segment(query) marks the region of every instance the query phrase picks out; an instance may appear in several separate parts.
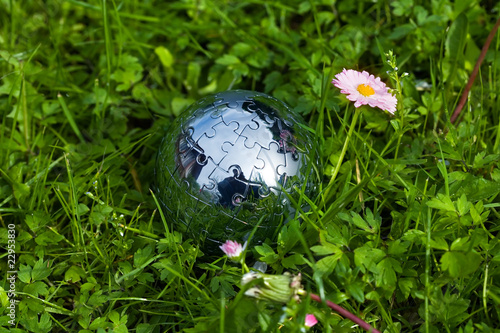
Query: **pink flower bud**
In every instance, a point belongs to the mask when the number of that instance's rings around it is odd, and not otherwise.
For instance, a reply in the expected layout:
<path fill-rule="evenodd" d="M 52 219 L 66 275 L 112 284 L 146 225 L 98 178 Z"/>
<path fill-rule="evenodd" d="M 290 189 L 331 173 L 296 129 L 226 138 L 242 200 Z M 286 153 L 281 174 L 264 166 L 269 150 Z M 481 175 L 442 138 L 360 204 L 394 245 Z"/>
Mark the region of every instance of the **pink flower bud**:
<path fill-rule="evenodd" d="M 310 327 L 311 327 L 317 324 L 318 321 L 317 321 L 316 317 L 312 314 L 307 314 L 305 318 L 305 326 Z"/>
<path fill-rule="evenodd" d="M 226 254 L 229 259 L 237 261 L 241 255 L 246 246 L 246 243 L 243 245 L 235 241 L 227 240 L 224 244 L 220 246 L 221 250 Z"/>

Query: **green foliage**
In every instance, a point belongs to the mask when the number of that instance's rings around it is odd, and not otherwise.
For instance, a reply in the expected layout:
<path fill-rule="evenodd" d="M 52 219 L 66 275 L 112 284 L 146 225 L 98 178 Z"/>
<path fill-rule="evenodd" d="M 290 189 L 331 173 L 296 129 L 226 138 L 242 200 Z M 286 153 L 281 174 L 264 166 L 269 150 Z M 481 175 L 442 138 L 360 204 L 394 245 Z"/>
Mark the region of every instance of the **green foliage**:
<path fill-rule="evenodd" d="M 324 168 L 324 182 L 317 198 L 304 198 L 311 208 L 281 228 L 277 239 L 246 250 L 246 262 L 251 265 L 258 261 L 268 264 L 267 274 L 301 273 L 304 288 L 339 304 L 383 332 L 498 332 L 500 317 L 500 244 L 499 240 L 500 152 L 499 44 L 494 39 L 458 124 L 448 121 L 500 8 L 494 1 L 301 1 L 133 1 L 3 1 L 0 13 L 0 215 L 0 247 L 16 252 L 16 314 L 13 326 L 8 315 L 10 281 L 0 282 L 0 332 L 303 332 L 305 315 L 312 312 L 320 321 L 310 332 L 362 332 L 357 326 L 306 298 L 279 305 L 247 298 L 239 282 L 245 269 L 223 258 L 208 258 L 161 215 L 151 193 L 155 155 L 165 128 L 188 105 L 209 93 L 236 88 L 260 90 L 283 100 L 304 116 L 318 139 Z M 366 70 L 383 79 L 399 98 L 396 116 L 363 107 L 343 159 L 339 162 L 354 108 L 329 82 L 344 68 Z M 5 254 L 0 261 L 1 272 L 12 271 Z M 327 186 L 337 163 L 341 164 L 335 182 Z M 15 247 L 9 244 L 11 225 L 15 225 Z"/>

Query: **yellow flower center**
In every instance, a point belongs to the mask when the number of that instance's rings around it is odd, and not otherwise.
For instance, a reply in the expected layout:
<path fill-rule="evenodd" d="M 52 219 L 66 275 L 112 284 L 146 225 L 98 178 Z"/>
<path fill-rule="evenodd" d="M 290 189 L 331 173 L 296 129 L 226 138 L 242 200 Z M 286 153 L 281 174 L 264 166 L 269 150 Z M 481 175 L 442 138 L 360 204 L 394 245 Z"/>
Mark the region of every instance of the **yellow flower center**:
<path fill-rule="evenodd" d="M 359 93 L 366 97 L 368 97 L 374 94 L 375 94 L 375 92 L 373 88 L 371 86 L 363 84 L 359 84 L 361 85 L 358 85 L 357 90 Z"/>

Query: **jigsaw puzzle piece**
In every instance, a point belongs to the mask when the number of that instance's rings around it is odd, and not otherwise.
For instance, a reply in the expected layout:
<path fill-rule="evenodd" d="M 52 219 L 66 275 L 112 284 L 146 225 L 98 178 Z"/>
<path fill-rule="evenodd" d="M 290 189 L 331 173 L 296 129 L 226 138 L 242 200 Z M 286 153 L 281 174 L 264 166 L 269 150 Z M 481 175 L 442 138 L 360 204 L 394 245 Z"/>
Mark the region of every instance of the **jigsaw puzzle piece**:
<path fill-rule="evenodd" d="M 284 154 L 285 158 L 285 164 L 278 166 L 277 172 L 282 179 L 282 184 L 284 185 L 288 177 L 299 174 L 299 170 L 302 166 L 302 161 L 298 152 L 296 143 L 296 139 L 293 135 L 289 130 L 282 130 L 280 133 L 280 138 L 279 143 L 280 151 Z"/>
<path fill-rule="evenodd" d="M 178 136 L 177 140 L 175 141 L 176 149 L 176 153 L 180 155 L 183 155 L 188 153 L 194 149 L 195 149 L 195 143 L 191 138 L 191 131 L 187 131 Z"/>
<path fill-rule="evenodd" d="M 280 183 L 284 186 L 288 186 L 291 184 L 287 184 L 287 180 L 292 176 L 299 174 L 299 171 L 302 165 L 302 161 L 298 158 L 294 158 L 292 153 L 290 152 L 289 152 L 285 154 L 285 164 L 283 165 L 279 165 L 277 169 L 278 174 L 280 178 Z"/>
<path fill-rule="evenodd" d="M 266 115 L 266 120 L 271 123 L 274 123 L 279 122 L 280 124 L 280 128 L 286 127 L 287 128 L 293 128 L 294 121 L 296 123 L 300 122 L 299 121 L 292 119 L 287 119 L 283 117 L 278 117 L 274 115 L 268 116 L 270 115 Z"/>
<path fill-rule="evenodd" d="M 281 122 L 286 126 L 292 128 L 294 124 L 298 122 L 295 118 L 294 120 L 292 114 L 293 113 L 289 112 L 284 115 L 281 111 L 277 111 L 282 109 L 282 103 L 274 98 L 272 100 L 264 104 L 261 108 L 265 116 L 266 121 L 273 124 L 277 121 Z"/>
<path fill-rule="evenodd" d="M 240 136 L 234 143 L 226 142 L 223 145 L 221 149 L 227 152 L 227 156 L 220 161 L 219 167 L 225 170 L 230 170 L 228 169 L 236 164 L 241 172 L 241 177 L 246 178 L 250 176 L 254 167 L 260 168 L 264 168 L 264 161 L 257 159 L 257 157 L 263 147 L 256 145 L 250 148 L 245 146 L 245 137 Z M 235 163 L 235 161 L 241 161 L 241 163 Z M 226 157 L 230 155 L 230 158 Z"/>
<path fill-rule="evenodd" d="M 241 129 L 236 133 L 240 134 L 243 128 L 243 125 L 246 124 L 255 130 L 258 126 L 258 124 L 252 121 L 255 116 L 254 112 L 250 112 L 242 109 L 227 109 L 221 116 L 223 122 L 227 125 L 233 122 L 237 123 Z"/>
<path fill-rule="evenodd" d="M 280 118 L 277 117 L 277 115 L 271 114 L 272 115 L 265 113 L 264 116 L 265 121 L 269 124 L 274 125 L 274 124 L 276 121 L 280 121 Z"/>
<path fill-rule="evenodd" d="M 276 141 L 272 141 L 267 148 L 261 148 L 258 155 L 257 154 L 257 159 L 261 161 L 261 167 L 256 164 L 254 169 L 251 175 L 250 182 L 255 183 L 262 184 L 266 184 L 266 188 L 262 189 L 263 193 L 264 194 L 268 192 L 268 188 L 280 188 L 279 179 L 276 174 L 278 166 L 286 164 L 286 162 L 284 154 L 279 152 L 279 145 Z"/>
<path fill-rule="evenodd" d="M 216 94 L 216 99 L 212 106 L 214 110 L 211 113 L 210 117 L 213 119 L 219 119 L 227 124 L 228 124 L 234 121 L 239 122 L 247 122 L 250 120 L 246 117 L 251 117 L 250 115 L 255 112 L 256 108 L 254 103 L 247 95 L 244 91 L 235 91 L 231 96 L 222 98 L 218 98 Z"/>
<path fill-rule="evenodd" d="M 242 129 L 240 135 L 245 138 L 245 147 L 249 148 L 253 148 L 256 144 L 261 147 L 266 147 L 270 144 L 268 143 L 274 140 L 271 125 L 264 120 L 257 116 L 252 119 L 252 124 L 249 124 Z M 255 124 L 256 126 L 252 125 Z"/>
<path fill-rule="evenodd" d="M 178 172 L 180 178 L 185 178 L 192 174 L 196 174 L 199 170 L 199 165 L 195 162 L 199 155 L 203 153 L 203 151 L 196 143 L 192 141 L 191 137 L 187 133 L 179 136 L 176 142 L 176 167 L 175 172 Z"/>
<path fill-rule="evenodd" d="M 211 190 L 215 188 L 215 184 L 213 182 L 210 178 L 210 176 L 215 168 L 217 168 L 216 164 L 211 158 L 204 155 L 205 154 L 201 154 L 196 158 L 196 162 L 199 166 L 199 171 L 197 175 L 193 175 L 196 181 L 197 190 L 200 192 L 204 190 Z"/>
<path fill-rule="evenodd" d="M 217 184 L 221 182 L 225 179 L 229 177 L 232 177 L 232 173 L 231 173 L 228 171 L 221 168 L 217 165 L 212 171 L 209 176 L 209 178 L 213 183 Z"/>
<path fill-rule="evenodd" d="M 225 113 L 228 108 L 227 105 L 223 104 L 219 104 L 221 105 L 215 105 L 213 110 L 211 111 L 210 116 L 212 119 L 216 119 L 220 118 L 220 121 L 222 121 L 222 114 Z"/>
<path fill-rule="evenodd" d="M 292 158 L 296 160 L 299 158 L 299 154 L 297 150 L 297 140 L 291 131 L 287 129 L 280 129 L 278 143 L 279 141 L 280 149 L 281 151 L 286 153 L 290 152 L 292 154 Z"/>
<path fill-rule="evenodd" d="M 219 134 L 212 137 L 204 135 L 197 141 L 198 145 L 202 148 L 206 147 L 205 151 L 210 151 L 210 158 L 217 164 L 226 156 L 227 152 L 221 149 L 226 142 L 233 143 L 237 140 L 239 136 L 236 132 L 239 126 L 237 123 L 233 122 L 228 125 L 226 125 L 223 121 L 213 126 L 214 131 Z"/>
<path fill-rule="evenodd" d="M 219 197 L 219 204 L 225 207 L 231 207 L 231 208 L 239 206 L 246 198 L 246 194 L 248 193 L 248 182 L 242 175 L 241 169 L 238 166 L 234 165 L 227 171 L 220 168 L 215 168 L 209 178 L 217 185 L 217 193 Z"/>
<path fill-rule="evenodd" d="M 192 138 L 192 140 L 196 142 L 204 135 L 210 138 L 215 136 L 216 132 L 214 128 L 218 123 L 222 122 L 222 118 L 220 121 L 209 118 L 201 117 L 194 117 L 190 121 L 186 123 L 184 131 Z M 214 121 L 206 121 L 209 119 Z"/>

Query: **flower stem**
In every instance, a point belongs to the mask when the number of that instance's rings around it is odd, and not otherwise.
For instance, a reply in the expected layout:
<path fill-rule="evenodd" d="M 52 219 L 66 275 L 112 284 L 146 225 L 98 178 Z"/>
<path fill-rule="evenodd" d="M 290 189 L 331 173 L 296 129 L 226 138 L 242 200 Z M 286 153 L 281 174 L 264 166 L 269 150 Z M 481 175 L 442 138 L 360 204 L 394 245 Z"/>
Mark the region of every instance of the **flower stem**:
<path fill-rule="evenodd" d="M 356 108 L 355 112 L 353 116 L 347 137 L 345 140 L 341 153 L 336 166 L 331 177 L 326 190 L 324 198 L 328 199 L 328 195 L 339 171 L 343 161 L 349 142 L 351 136 L 356 124 L 357 120 L 358 117 L 360 113 L 359 108 Z"/>
<path fill-rule="evenodd" d="M 246 264 L 244 260 L 244 258 L 242 258 L 240 264 L 241 262 L 242 269 L 242 273 L 245 274 L 250 272 L 250 270 Z"/>
<path fill-rule="evenodd" d="M 399 149 L 401 144 L 401 140 L 403 135 L 403 130 L 402 128 L 404 124 L 404 118 L 403 111 L 401 108 L 401 116 L 400 120 L 401 120 L 399 125 L 398 134 L 397 144 L 395 153 L 394 160 L 397 160 L 398 156 Z"/>
<path fill-rule="evenodd" d="M 401 140 L 404 133 L 403 131 L 404 123 L 404 118 L 403 95 L 400 78 L 397 73 L 396 71 L 394 76 L 396 81 L 397 97 L 398 103 L 397 107 L 398 111 L 397 113 L 400 117 L 400 121 L 399 126 L 397 131 L 398 136 L 397 143 L 394 160 L 397 160 L 399 149 L 401 144 Z"/>
<path fill-rule="evenodd" d="M 326 303 L 327 306 L 344 317 L 352 321 L 357 324 L 368 332 L 375 333 L 379 333 L 381 332 L 377 330 L 367 323 L 355 315 L 336 304 L 332 302 L 327 300 Z M 312 293 L 309 293 L 310 298 L 315 301 L 319 303 L 323 303 L 322 302 L 321 298 L 317 295 Z"/>
<path fill-rule="evenodd" d="M 490 45 L 492 40 L 496 33 L 496 32 L 500 26 L 500 17 L 490 32 L 484 44 L 478 59 L 474 67 L 470 77 L 467 83 L 465 88 L 462 93 L 461 97 L 450 119 L 450 122 L 453 123 L 456 121 L 467 101 L 468 95 L 471 89 L 475 79 L 479 71 L 481 64 L 485 57 Z"/>

